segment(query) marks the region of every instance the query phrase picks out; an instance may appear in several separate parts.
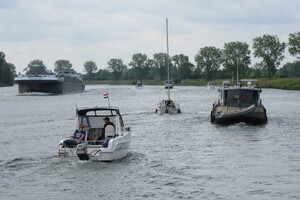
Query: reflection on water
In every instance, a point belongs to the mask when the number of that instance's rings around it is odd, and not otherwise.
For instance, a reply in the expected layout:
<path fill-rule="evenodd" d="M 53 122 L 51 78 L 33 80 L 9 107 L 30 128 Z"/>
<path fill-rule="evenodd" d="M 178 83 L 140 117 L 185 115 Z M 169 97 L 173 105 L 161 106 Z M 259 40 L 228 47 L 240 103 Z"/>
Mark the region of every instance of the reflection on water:
<path fill-rule="evenodd" d="M 300 167 L 299 105 L 300 93 L 296 91 L 290 91 L 263 89 L 262 98 L 267 111 L 269 120 L 267 124 L 257 126 L 241 123 L 224 126 L 210 123 L 210 113 L 213 103 L 218 97 L 217 90 L 208 90 L 204 87 L 176 87 L 170 92 L 173 100 L 179 100 L 182 111 L 181 115 L 154 115 L 156 104 L 168 96 L 162 86 L 146 86 L 142 89 L 137 89 L 133 86 L 115 86 L 95 85 L 86 87 L 86 92 L 67 95 L 18 95 L 17 87 L 0 88 L 1 124 L 2 131 L 0 163 L 0 199 L 101 199 L 265 199 L 299 199 Z M 111 105 L 119 106 L 126 126 L 130 126 L 133 130 L 129 156 L 124 159 L 107 163 L 83 161 L 61 161 L 58 157 L 58 142 L 75 130 L 75 106 L 108 106 L 102 95 L 109 91 Z"/>

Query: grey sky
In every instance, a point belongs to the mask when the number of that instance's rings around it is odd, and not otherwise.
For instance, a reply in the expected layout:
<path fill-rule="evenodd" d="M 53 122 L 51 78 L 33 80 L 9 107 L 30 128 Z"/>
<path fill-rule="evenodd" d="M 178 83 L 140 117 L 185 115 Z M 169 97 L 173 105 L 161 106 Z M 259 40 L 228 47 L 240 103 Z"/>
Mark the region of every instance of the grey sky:
<path fill-rule="evenodd" d="M 145 53 L 152 59 L 153 53 L 166 52 L 165 25 L 165 18 L 169 17 L 169 32 L 170 54 L 173 55 L 181 53 L 189 56 L 190 61 L 194 64 L 194 58 L 199 49 L 205 46 L 215 46 L 222 49 L 225 43 L 236 41 L 246 42 L 251 46 L 254 38 L 264 34 L 277 35 L 281 42 L 287 42 L 289 33 L 298 32 L 300 25 L 300 0 L 169 0 L 56 0 L 0 0 L 0 51 L 5 53 L 7 62 L 15 64 L 18 72 L 25 68 L 30 61 L 37 59 L 43 60 L 48 69 L 53 69 L 55 60 L 64 59 L 69 60 L 77 72 L 83 72 L 83 62 L 91 60 L 97 63 L 98 68 L 106 68 L 108 61 L 112 58 L 121 58 L 125 64 L 129 63 L 134 53 Z M 281 63 L 292 62 L 295 58 L 290 57 L 286 48 L 286 59 Z M 252 65 L 259 60 L 253 58 Z"/>

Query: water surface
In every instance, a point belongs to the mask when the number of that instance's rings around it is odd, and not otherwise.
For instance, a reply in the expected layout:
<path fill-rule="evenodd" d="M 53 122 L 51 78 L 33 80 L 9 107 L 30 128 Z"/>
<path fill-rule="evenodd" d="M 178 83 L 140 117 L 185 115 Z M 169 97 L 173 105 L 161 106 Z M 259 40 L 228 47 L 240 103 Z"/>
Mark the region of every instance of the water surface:
<path fill-rule="evenodd" d="M 0 88 L 1 127 L 0 184 L 0 199 L 29 199 L 33 200 L 48 199 L 220 199 L 263 199 L 300 199 L 300 114 L 300 92 L 270 89 L 264 89 L 261 95 L 268 114 L 268 123 L 263 125 L 251 125 L 240 123 L 227 126 L 211 124 L 209 118 L 213 102 L 218 98 L 217 90 L 208 90 L 203 87 L 181 87 L 175 86 L 171 93 L 172 98 L 180 102 L 182 113 L 178 115 L 156 115 L 154 111 L 157 103 L 167 98 L 166 91 L 162 86 L 146 86 L 142 89 L 137 89 L 133 86 L 88 85 L 83 93 L 64 95 L 18 95 L 17 86 Z M 107 163 L 84 161 L 61 161 L 58 157 L 58 142 L 67 135 L 72 134 L 75 128 L 75 106 L 108 106 L 102 95 L 109 91 L 111 105 L 119 106 L 125 124 L 133 129 L 129 156 L 121 160 Z"/>

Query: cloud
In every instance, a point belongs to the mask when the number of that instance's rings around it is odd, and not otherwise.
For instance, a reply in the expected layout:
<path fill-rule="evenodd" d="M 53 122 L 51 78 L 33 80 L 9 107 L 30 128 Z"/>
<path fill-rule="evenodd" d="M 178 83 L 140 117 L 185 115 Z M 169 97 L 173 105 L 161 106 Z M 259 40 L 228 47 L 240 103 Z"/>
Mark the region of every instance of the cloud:
<path fill-rule="evenodd" d="M 83 63 L 89 60 L 95 61 L 100 68 L 105 68 L 108 61 L 112 58 L 121 58 L 126 64 L 130 62 L 133 53 L 144 53 L 151 57 L 155 53 L 166 51 L 165 27 L 165 18 L 169 17 L 169 29 L 170 51 L 171 55 L 182 53 L 188 55 L 193 63 L 195 55 L 202 46 L 215 46 L 219 48 L 223 48 L 224 43 L 235 41 L 247 42 L 251 47 L 253 38 L 266 34 L 277 35 L 281 41 L 287 42 L 289 33 L 299 31 L 300 15 L 297 9 L 300 5 L 299 0 L 238 0 L 213 0 L 209 1 L 199 0 L 154 0 L 150 1 L 136 0 L 91 0 L 84 1 L 78 0 L 53 0 L 49 1 L 37 0 L 22 0 L 4 1 L 0 0 L 0 17 L 1 21 L 0 32 L 0 50 L 6 54 L 7 61 L 15 64 L 18 72 L 32 60 L 37 59 L 43 60 L 47 67 L 53 70 L 54 62 L 59 59 L 66 59 L 70 61 L 76 70 L 81 72 L 83 68 Z"/>

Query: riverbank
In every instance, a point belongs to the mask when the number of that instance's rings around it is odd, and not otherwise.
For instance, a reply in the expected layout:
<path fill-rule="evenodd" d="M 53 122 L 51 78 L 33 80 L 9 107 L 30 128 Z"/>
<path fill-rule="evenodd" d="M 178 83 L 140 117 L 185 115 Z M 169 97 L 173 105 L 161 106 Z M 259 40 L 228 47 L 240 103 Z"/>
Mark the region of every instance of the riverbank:
<path fill-rule="evenodd" d="M 300 90 L 300 77 L 298 78 L 275 78 L 269 79 L 265 78 L 257 79 L 258 81 L 252 84 L 258 83 L 258 87 L 265 88 L 285 89 L 286 90 Z M 105 85 L 132 85 L 133 81 L 134 80 L 119 80 L 115 81 L 111 80 L 96 80 L 92 81 L 85 81 L 85 84 L 90 85 L 96 84 Z M 184 79 L 186 80 L 181 80 L 181 82 L 174 85 L 183 86 L 205 86 L 209 82 L 202 79 Z M 163 81 L 157 80 L 143 80 L 144 85 L 163 85 Z M 216 85 L 221 85 L 222 81 L 226 80 L 224 79 L 217 79 L 219 80 L 210 81 Z"/>

